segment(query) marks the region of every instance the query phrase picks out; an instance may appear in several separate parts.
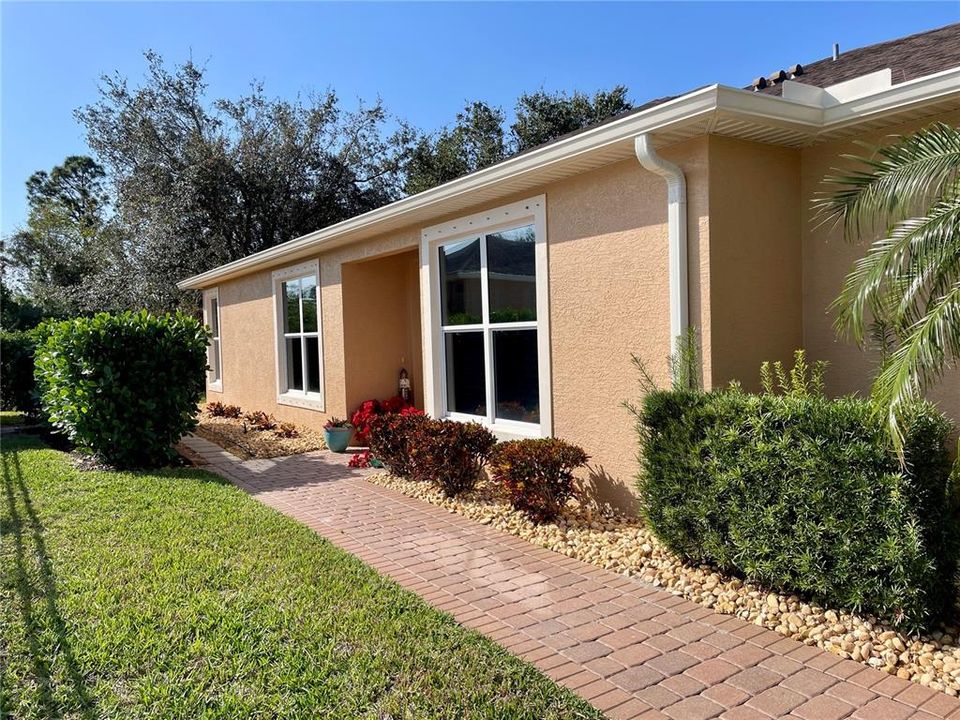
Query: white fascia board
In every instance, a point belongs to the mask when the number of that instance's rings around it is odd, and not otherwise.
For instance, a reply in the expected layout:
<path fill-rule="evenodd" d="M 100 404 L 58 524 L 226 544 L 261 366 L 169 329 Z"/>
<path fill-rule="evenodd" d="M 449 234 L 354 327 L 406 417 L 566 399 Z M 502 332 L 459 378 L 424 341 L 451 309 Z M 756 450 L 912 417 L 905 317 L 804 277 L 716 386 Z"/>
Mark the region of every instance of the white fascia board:
<path fill-rule="evenodd" d="M 934 74 L 892 86 L 875 94 L 856 98 L 824 110 L 824 130 L 830 130 L 858 122 L 871 117 L 908 108 L 915 105 L 924 104 L 954 96 L 960 96 L 960 66 Z"/>

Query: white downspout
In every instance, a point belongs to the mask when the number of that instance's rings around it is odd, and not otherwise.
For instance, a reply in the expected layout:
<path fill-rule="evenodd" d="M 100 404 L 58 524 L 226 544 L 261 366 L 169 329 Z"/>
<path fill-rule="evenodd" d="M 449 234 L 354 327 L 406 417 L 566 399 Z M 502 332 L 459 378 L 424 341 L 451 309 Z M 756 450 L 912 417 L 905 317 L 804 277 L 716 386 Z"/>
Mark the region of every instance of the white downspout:
<path fill-rule="evenodd" d="M 671 349 L 675 351 L 678 340 L 689 326 L 688 292 L 686 187 L 685 176 L 679 167 L 658 155 L 653 147 L 652 138 L 649 134 L 641 134 L 635 138 L 635 150 L 637 158 L 644 168 L 661 176 L 666 180 L 668 195 L 669 280 L 670 310 Z"/>

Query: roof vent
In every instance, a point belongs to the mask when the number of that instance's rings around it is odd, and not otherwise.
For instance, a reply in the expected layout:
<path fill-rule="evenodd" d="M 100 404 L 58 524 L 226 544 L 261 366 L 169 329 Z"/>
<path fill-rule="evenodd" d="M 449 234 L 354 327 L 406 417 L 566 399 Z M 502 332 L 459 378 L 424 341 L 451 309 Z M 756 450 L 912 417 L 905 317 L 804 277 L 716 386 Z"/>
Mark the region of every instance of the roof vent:
<path fill-rule="evenodd" d="M 804 71 L 803 66 L 799 64 L 795 64 L 789 68 L 787 72 L 790 78 L 792 79 L 797 77 L 803 75 Z"/>
<path fill-rule="evenodd" d="M 833 52 L 832 57 L 833 61 L 837 61 L 840 56 L 840 48 L 839 43 L 833 43 Z"/>
<path fill-rule="evenodd" d="M 767 87 L 767 80 L 764 76 L 760 76 L 755 79 L 752 84 L 753 88 L 755 92 L 763 89 Z"/>
<path fill-rule="evenodd" d="M 782 70 L 778 70 L 771 74 L 767 79 L 769 84 L 777 84 L 788 78 L 786 72 Z"/>

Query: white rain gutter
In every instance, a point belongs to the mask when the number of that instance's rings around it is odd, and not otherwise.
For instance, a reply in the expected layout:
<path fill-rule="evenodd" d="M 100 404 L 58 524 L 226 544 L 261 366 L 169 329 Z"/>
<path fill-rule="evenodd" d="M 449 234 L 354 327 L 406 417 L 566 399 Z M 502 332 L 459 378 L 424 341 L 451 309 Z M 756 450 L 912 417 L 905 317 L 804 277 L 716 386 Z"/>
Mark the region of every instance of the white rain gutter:
<path fill-rule="evenodd" d="M 652 136 L 648 133 L 635 137 L 635 153 L 641 165 L 646 169 L 663 177 L 667 184 L 667 203 L 669 258 L 669 283 L 671 347 L 674 351 L 680 337 L 689 325 L 688 285 L 687 194 L 685 177 L 682 170 L 676 165 L 658 155 L 653 146 Z"/>

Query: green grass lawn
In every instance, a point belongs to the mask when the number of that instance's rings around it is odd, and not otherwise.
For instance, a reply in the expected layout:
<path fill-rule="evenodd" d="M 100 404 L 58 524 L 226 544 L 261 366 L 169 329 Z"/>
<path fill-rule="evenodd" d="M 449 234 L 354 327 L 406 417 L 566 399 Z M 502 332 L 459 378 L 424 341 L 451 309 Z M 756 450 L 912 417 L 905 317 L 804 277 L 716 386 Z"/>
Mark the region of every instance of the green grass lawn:
<path fill-rule="evenodd" d="M 101 718 L 521 718 L 600 717 L 590 706 L 476 633 L 467 630 L 305 528 L 203 471 L 187 469 L 142 473 L 78 472 L 64 458 L 31 436 L 4 438 L 0 563 L 0 716 Z"/>

